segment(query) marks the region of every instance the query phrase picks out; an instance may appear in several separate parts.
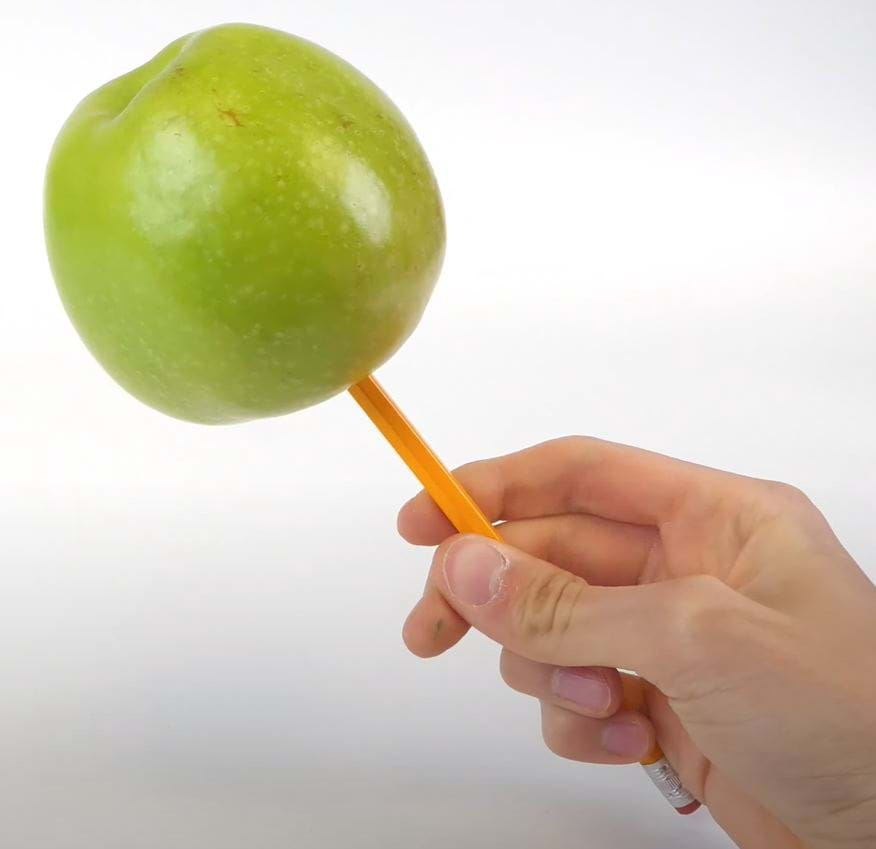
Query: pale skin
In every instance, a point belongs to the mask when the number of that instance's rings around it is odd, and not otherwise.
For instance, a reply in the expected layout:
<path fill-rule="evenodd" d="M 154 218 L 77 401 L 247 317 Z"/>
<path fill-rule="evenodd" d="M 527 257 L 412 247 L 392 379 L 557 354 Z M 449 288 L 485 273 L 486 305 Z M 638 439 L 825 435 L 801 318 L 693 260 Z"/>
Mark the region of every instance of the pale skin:
<path fill-rule="evenodd" d="M 405 539 L 417 545 L 438 546 L 425 591 L 404 625 L 404 640 L 411 651 L 424 658 L 441 654 L 458 642 L 471 625 L 501 645 L 501 674 L 510 687 L 541 701 L 543 738 L 553 752 L 574 760 L 607 764 L 636 763 L 656 739 L 688 788 L 742 849 L 872 849 L 876 844 L 876 588 L 836 538 L 824 517 L 802 493 L 792 487 L 717 471 L 632 448 L 574 436 L 458 469 L 458 477 L 503 535 L 504 544 L 456 534 L 430 498 L 422 492 L 401 510 L 398 528 Z M 640 678 L 618 674 L 617 668 L 634 671 Z"/>

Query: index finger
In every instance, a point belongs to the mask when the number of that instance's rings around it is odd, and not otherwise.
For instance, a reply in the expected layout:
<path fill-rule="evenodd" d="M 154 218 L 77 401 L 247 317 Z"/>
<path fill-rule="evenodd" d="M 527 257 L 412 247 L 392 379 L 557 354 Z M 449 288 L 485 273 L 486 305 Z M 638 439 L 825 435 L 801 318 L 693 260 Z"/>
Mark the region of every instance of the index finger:
<path fill-rule="evenodd" d="M 567 437 L 547 442 L 509 455 L 464 465 L 454 473 L 491 522 L 523 519 L 554 515 L 584 513 L 626 523 L 655 526 L 675 518 L 693 498 L 717 497 L 741 477 L 640 449 L 586 437 Z M 436 544 L 456 532 L 426 492 L 422 492 L 403 507 L 399 517 L 399 530 L 408 541 L 420 544 Z"/>

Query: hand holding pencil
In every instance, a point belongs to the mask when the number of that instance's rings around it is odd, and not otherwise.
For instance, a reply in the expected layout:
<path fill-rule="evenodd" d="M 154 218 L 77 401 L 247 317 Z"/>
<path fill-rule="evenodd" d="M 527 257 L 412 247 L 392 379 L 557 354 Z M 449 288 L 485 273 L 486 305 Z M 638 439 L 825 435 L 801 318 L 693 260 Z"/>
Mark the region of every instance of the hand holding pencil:
<path fill-rule="evenodd" d="M 618 764 L 647 760 L 658 740 L 685 787 L 708 807 L 719 824 L 744 849 L 876 847 L 876 590 L 808 499 L 792 487 L 704 468 L 636 449 L 585 438 L 568 438 L 460 468 L 454 477 L 503 540 L 472 530 L 461 537 L 430 495 L 422 492 L 402 509 L 399 530 L 412 544 L 438 546 L 425 592 L 404 626 L 405 643 L 417 656 L 436 656 L 454 645 L 471 625 L 502 645 L 502 676 L 512 688 L 541 700 L 545 741 L 556 754 L 584 762 Z"/>

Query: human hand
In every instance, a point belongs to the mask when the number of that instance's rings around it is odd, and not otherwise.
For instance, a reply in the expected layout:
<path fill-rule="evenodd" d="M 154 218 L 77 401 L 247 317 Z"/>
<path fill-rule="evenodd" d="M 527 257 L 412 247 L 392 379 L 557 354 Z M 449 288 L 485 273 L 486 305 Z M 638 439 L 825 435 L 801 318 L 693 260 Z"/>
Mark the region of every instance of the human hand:
<path fill-rule="evenodd" d="M 492 521 L 500 521 L 504 544 L 456 534 L 429 497 L 422 493 L 402 508 L 399 532 L 411 543 L 438 546 L 424 595 L 405 622 L 404 639 L 411 651 L 422 657 L 438 655 L 456 643 L 471 625 L 502 645 L 501 672 L 510 687 L 541 699 L 544 739 L 555 753 L 581 761 L 618 764 L 638 761 L 657 739 L 687 788 L 709 807 L 716 821 L 745 849 L 794 847 L 863 849 L 876 843 L 876 589 L 837 540 L 824 518 L 802 493 L 788 486 L 716 471 L 631 448 L 585 438 L 567 438 L 459 469 L 458 478 Z M 641 678 L 618 674 L 617 668 L 635 671 Z M 623 708 L 625 703 L 645 705 L 644 711 Z"/>

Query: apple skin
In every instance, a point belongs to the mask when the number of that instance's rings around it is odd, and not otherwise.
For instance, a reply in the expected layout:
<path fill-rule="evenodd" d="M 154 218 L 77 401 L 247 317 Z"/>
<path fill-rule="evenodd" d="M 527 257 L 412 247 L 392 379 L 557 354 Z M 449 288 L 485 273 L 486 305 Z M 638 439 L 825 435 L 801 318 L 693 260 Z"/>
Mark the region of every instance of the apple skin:
<path fill-rule="evenodd" d="M 440 193 L 425 153 L 401 113 L 373 83 L 338 57 L 307 41 L 279 31 L 246 24 L 228 24 L 198 32 L 173 42 L 146 64 L 98 89 L 79 104 L 60 132 L 50 156 L 45 184 L 45 230 L 51 267 L 66 310 L 89 349 L 114 379 L 140 400 L 174 417 L 202 423 L 226 423 L 291 412 L 333 396 L 377 368 L 396 351 L 417 325 L 438 276 L 444 253 L 445 227 Z"/>

